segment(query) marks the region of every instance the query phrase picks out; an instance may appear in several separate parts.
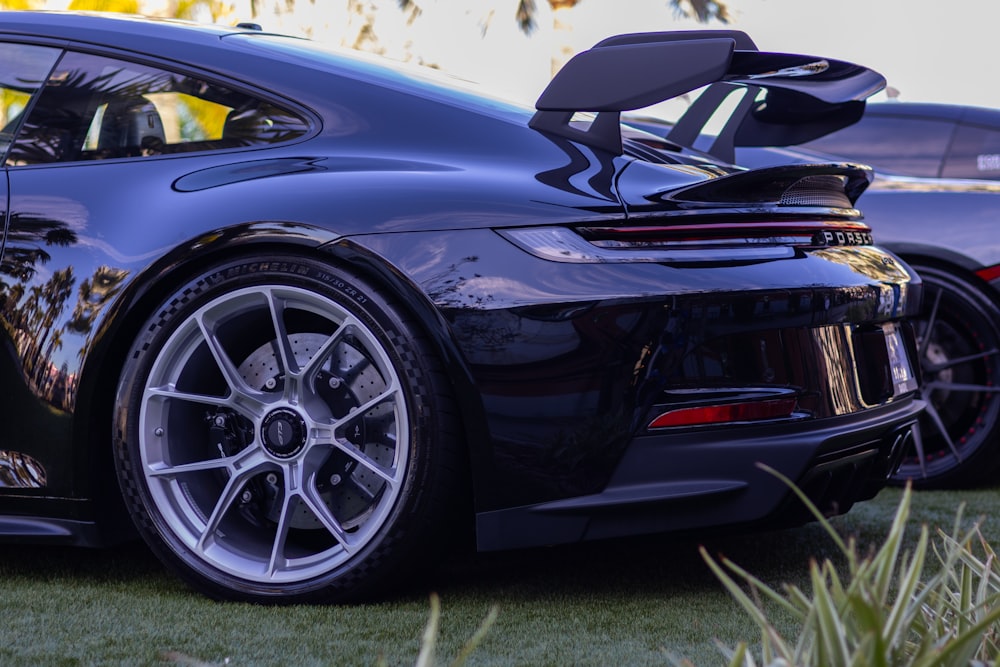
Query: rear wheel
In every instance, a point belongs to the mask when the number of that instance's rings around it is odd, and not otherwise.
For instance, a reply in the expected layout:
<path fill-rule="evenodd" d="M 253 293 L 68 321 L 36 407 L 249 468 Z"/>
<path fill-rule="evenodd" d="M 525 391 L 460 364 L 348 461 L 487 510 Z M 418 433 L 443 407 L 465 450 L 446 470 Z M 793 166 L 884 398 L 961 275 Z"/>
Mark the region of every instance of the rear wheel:
<path fill-rule="evenodd" d="M 932 488 L 953 488 L 993 482 L 1000 467 L 1000 388 L 996 385 L 1000 374 L 1000 308 L 973 283 L 936 267 L 914 264 L 914 268 L 921 277 L 925 286 L 922 312 L 916 323 L 919 358 L 923 377 L 922 392 L 928 407 L 920 422 L 920 432 L 894 477 L 895 482 L 912 481 L 915 487 Z"/>
<path fill-rule="evenodd" d="M 312 261 L 290 258 L 250 258 L 216 267 L 174 293 L 144 326 L 129 355 L 118 389 L 116 445 L 119 478 L 131 516 L 151 548 L 193 586 L 214 597 L 262 602 L 338 601 L 368 596 L 426 560 L 440 543 L 434 536 L 451 501 L 457 448 L 452 407 L 439 366 L 421 335 L 392 298 L 355 276 Z"/>

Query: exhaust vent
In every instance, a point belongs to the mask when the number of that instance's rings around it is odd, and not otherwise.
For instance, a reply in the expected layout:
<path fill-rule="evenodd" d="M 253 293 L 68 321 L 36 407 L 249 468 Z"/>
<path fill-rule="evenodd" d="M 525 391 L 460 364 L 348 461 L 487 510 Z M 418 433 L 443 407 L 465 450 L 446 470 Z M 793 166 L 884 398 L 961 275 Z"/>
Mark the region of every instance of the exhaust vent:
<path fill-rule="evenodd" d="M 778 202 L 778 206 L 817 206 L 848 209 L 852 207 L 852 203 L 846 194 L 847 177 L 840 175 L 816 175 L 803 178 L 791 185 L 781 196 Z"/>

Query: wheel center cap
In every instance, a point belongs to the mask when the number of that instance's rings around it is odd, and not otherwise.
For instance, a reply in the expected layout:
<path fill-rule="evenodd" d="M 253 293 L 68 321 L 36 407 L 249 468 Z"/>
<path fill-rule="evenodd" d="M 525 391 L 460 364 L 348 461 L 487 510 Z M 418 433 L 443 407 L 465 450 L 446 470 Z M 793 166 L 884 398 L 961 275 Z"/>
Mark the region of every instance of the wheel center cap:
<path fill-rule="evenodd" d="M 273 411 L 266 416 L 261 426 L 261 436 L 264 448 L 272 455 L 279 458 L 289 458 L 294 456 L 302 450 L 306 441 L 306 424 L 302 417 L 292 410 L 285 408 L 281 408 Z"/>

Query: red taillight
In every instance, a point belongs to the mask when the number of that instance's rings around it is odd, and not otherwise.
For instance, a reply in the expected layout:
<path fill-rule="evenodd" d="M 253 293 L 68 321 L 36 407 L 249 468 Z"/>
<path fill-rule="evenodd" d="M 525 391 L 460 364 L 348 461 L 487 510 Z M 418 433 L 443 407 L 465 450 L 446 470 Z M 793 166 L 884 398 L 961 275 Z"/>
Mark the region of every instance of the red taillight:
<path fill-rule="evenodd" d="M 793 398 L 768 400 L 681 408 L 662 413 L 649 424 L 649 429 L 753 421 L 791 417 L 797 401 Z"/>
<path fill-rule="evenodd" d="M 977 276 L 987 282 L 991 282 L 994 280 L 1000 279 L 1000 264 L 995 266 L 989 267 L 980 270 L 976 272 Z"/>
<path fill-rule="evenodd" d="M 729 223 L 721 221 L 715 223 L 681 224 L 662 226 L 583 227 L 576 229 L 593 244 L 603 247 L 643 247 L 702 244 L 713 245 L 729 243 L 767 243 L 789 245 L 822 246 L 837 245 L 870 245 L 872 241 L 871 228 L 861 222 L 829 221 L 792 222 L 764 221 Z"/>

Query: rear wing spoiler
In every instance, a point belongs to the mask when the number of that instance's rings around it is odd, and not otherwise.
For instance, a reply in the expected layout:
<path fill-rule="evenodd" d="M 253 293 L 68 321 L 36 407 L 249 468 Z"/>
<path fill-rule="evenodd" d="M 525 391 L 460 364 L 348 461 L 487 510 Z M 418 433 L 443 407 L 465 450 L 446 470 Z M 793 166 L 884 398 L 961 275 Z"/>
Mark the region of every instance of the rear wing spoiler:
<path fill-rule="evenodd" d="M 847 62 L 803 55 L 760 52 L 749 36 L 740 31 L 710 30 L 624 34 L 603 40 L 590 49 L 574 56 L 556 75 L 536 101 L 536 112 L 529 123 L 532 128 L 615 153 L 622 154 L 620 113 L 646 107 L 709 85 L 673 128 L 667 139 L 689 148 L 716 111 L 735 90 L 743 94 L 709 152 L 731 163 L 736 146 L 763 146 L 792 145 L 812 140 L 858 121 L 864 110 L 865 100 L 885 87 L 885 78 L 873 70 Z M 571 121 L 576 112 L 597 113 L 589 127 L 581 127 Z"/>

